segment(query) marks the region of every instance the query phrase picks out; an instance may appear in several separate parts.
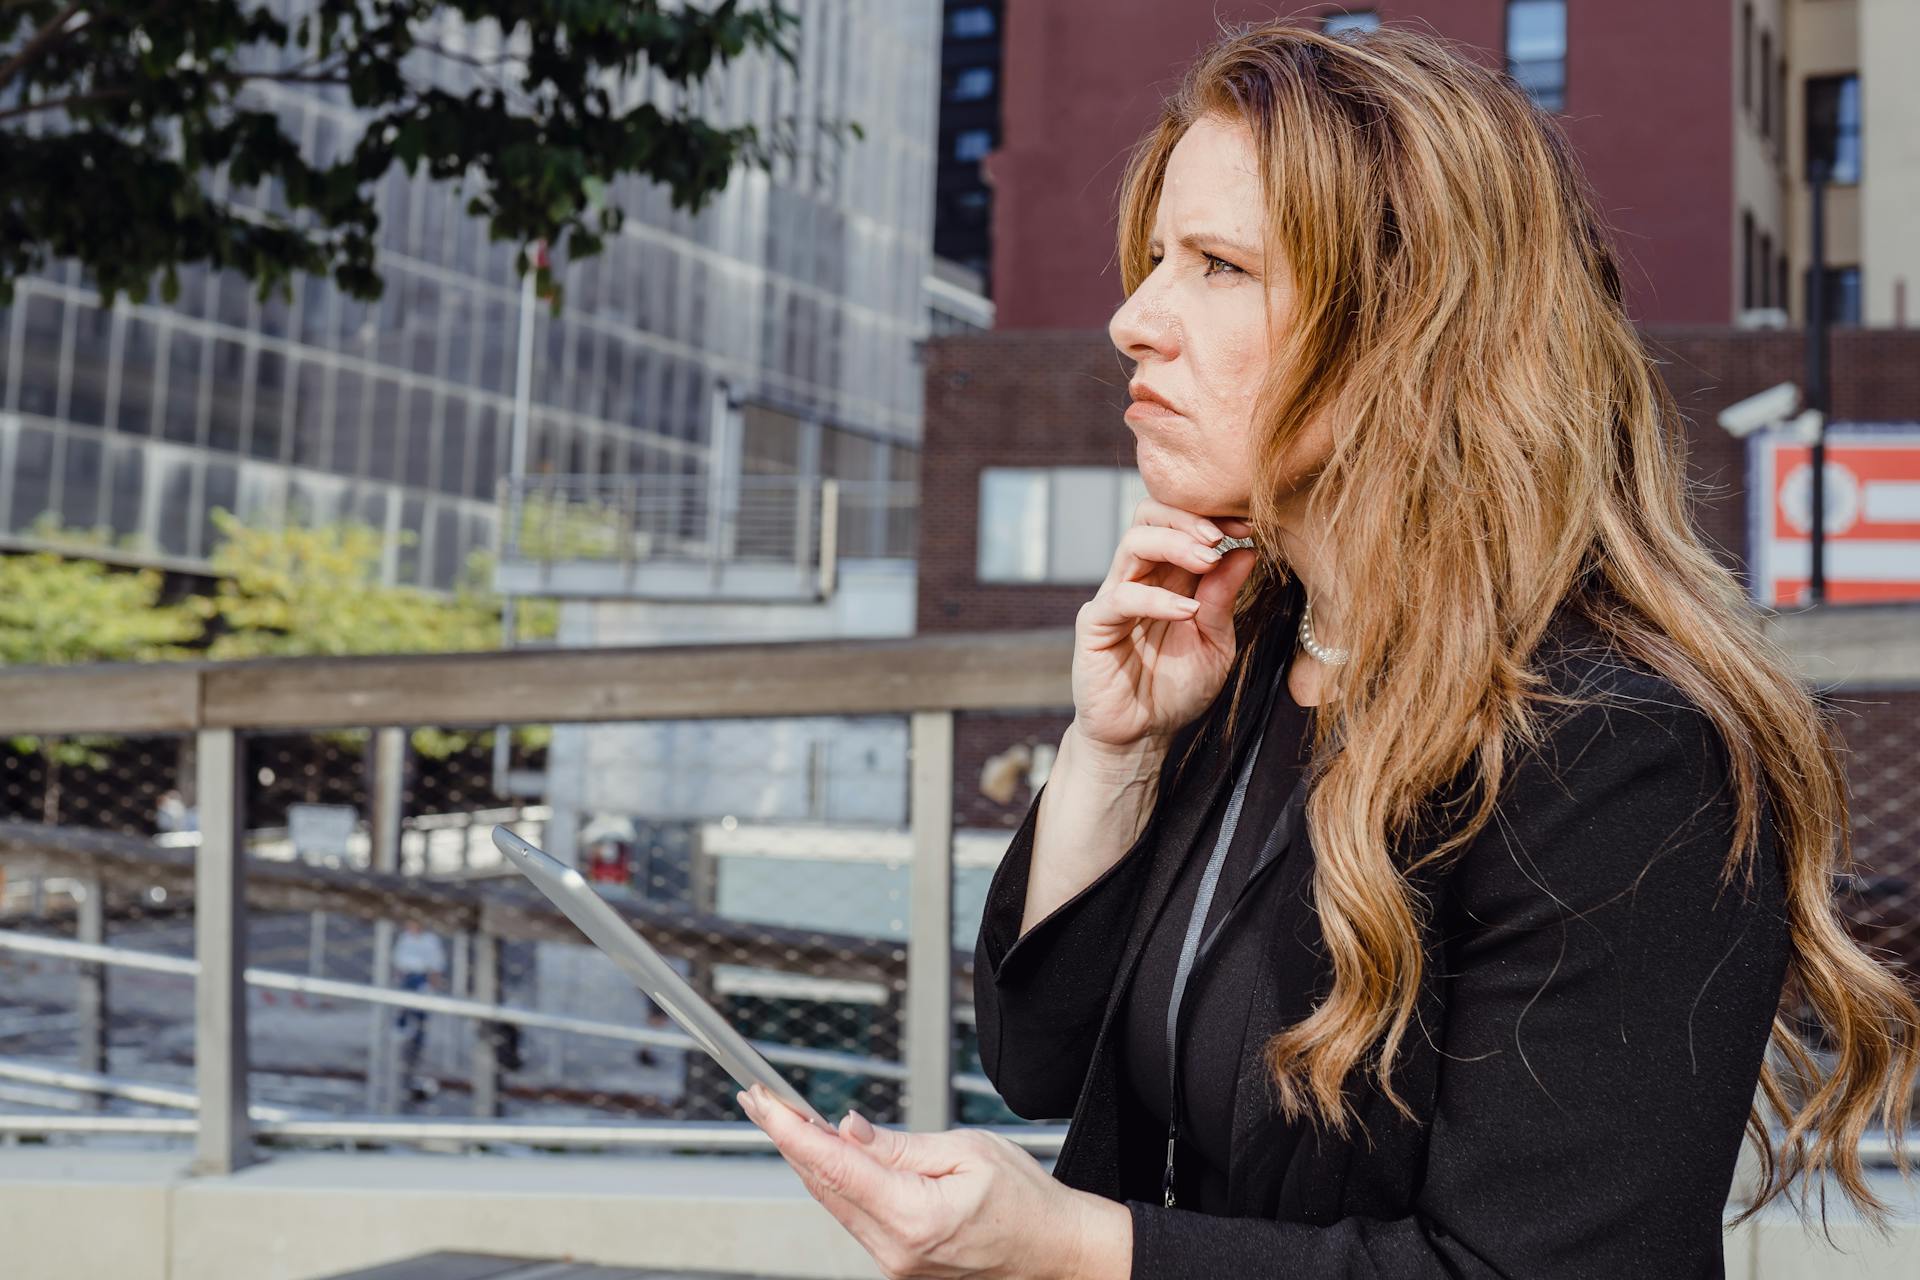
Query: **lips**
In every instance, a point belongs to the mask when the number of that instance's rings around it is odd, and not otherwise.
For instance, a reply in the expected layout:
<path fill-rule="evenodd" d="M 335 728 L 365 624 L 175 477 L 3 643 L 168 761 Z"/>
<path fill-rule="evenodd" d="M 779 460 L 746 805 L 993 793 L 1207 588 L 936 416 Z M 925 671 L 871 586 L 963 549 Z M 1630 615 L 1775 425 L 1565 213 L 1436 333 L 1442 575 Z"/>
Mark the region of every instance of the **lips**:
<path fill-rule="evenodd" d="M 1127 413 L 1131 413 L 1138 409 L 1149 415 L 1162 413 L 1179 414 L 1178 409 L 1162 396 L 1143 384 L 1133 382 L 1129 388 L 1132 400 Z"/>

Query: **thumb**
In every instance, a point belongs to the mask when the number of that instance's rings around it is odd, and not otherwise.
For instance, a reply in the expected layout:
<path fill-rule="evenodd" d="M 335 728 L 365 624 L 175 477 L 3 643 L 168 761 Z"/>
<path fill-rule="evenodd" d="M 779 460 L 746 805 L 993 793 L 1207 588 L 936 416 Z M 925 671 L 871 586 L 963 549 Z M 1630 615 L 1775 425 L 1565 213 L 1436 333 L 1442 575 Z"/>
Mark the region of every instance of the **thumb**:
<path fill-rule="evenodd" d="M 949 1141 L 954 1135 L 944 1132 L 911 1132 L 873 1124 L 855 1112 L 849 1111 L 840 1126 L 842 1135 L 862 1146 L 875 1160 L 888 1168 L 931 1176 L 949 1173 L 958 1165 L 962 1152 Z"/>
<path fill-rule="evenodd" d="M 1192 621 L 1210 638 L 1230 651 L 1234 646 L 1233 605 L 1242 585 L 1247 581 L 1258 558 L 1256 552 L 1249 548 L 1237 548 L 1229 552 L 1216 567 L 1201 578 L 1193 597 L 1200 603 Z"/>

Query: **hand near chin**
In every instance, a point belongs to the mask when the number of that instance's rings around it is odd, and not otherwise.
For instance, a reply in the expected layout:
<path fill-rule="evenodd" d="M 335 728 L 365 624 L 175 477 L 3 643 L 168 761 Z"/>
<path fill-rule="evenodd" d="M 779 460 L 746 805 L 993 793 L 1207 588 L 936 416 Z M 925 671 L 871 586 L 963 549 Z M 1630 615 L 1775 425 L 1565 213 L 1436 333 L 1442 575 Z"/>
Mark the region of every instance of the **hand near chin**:
<path fill-rule="evenodd" d="M 1211 519 L 1148 498 L 1136 507 L 1135 522 L 1123 535 L 1105 581 L 1077 615 L 1073 678 L 1076 734 L 1096 750 L 1124 751 L 1146 740 L 1164 740 L 1203 711 L 1220 691 L 1237 652 L 1233 604 L 1258 559 L 1254 549 L 1213 550 L 1222 535 L 1240 537 L 1252 532 L 1245 520 Z"/>

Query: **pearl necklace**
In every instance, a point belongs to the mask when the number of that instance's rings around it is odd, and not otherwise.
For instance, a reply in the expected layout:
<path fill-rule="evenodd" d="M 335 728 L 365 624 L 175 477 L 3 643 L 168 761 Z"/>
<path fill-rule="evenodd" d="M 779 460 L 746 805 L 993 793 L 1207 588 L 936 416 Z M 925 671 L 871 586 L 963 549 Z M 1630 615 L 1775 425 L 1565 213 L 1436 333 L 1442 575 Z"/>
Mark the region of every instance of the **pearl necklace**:
<path fill-rule="evenodd" d="M 1334 649 L 1321 645 L 1313 638 L 1310 621 L 1311 615 L 1311 603 L 1307 602 L 1303 610 L 1298 629 L 1298 637 L 1301 644 L 1312 657 L 1324 664 L 1333 666 L 1345 663 L 1350 656 L 1346 649 Z"/>

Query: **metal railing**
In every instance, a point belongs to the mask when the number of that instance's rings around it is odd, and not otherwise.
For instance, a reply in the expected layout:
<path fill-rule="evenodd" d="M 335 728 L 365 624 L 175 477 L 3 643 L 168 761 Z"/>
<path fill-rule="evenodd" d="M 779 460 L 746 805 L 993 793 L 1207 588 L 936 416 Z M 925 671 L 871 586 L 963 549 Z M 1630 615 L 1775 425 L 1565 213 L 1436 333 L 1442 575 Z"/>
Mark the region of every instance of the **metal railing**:
<path fill-rule="evenodd" d="M 475 1051 L 473 1120 L 417 1120 L 378 1115 L 316 1115 L 257 1096 L 248 1051 L 248 989 L 447 1015 L 479 1024 L 512 1024 L 605 1041 L 693 1049 L 678 1028 L 637 1026 L 514 1005 L 498 987 L 498 949 L 515 936 L 578 940 L 557 916 L 492 897 L 501 882 L 437 881 L 428 894 L 399 875 L 398 768 L 403 727 L 645 721 L 653 719 L 899 715 L 908 720 L 911 866 L 903 945 L 755 926 L 750 937 L 726 938 L 724 921 L 647 917 L 671 943 L 737 958 L 798 956 L 803 973 L 869 975 L 901 990 L 899 1057 L 761 1042 L 767 1057 L 781 1066 L 837 1071 L 898 1084 L 907 1127 L 949 1128 L 956 1096 L 993 1096 L 989 1082 L 955 1066 L 956 993 L 968 990 L 971 940 L 956 948 L 952 922 L 954 715 L 1011 708 L 1056 712 L 1070 704 L 1069 630 L 983 636 L 632 650 L 556 650 L 404 657 L 163 664 L 0 672 L 0 728 L 10 733 L 190 734 L 198 833 L 164 842 L 15 822 L 0 832 L 0 864 L 84 883 L 77 940 L 0 930 L 0 954 L 80 965 L 89 1004 L 80 1017 L 98 1030 L 107 970 L 177 978 L 193 984 L 192 1090 L 122 1079 L 100 1069 L 36 1074 L 31 1063 L 0 1080 L 193 1110 L 190 1117 L 65 1114 L 0 1116 L 0 1132 L 193 1133 L 199 1171 L 227 1171 L 259 1158 L 257 1139 L 480 1142 L 731 1147 L 761 1143 L 745 1121 L 534 1124 L 498 1118 L 497 1058 Z M 373 869 L 336 868 L 251 856 L 243 798 L 253 780 L 246 742 L 259 734 L 333 731 L 372 725 Z M 460 996 L 392 989 L 381 971 L 367 984 L 248 965 L 245 948 L 250 911 L 315 908 L 342 915 L 431 910 L 437 926 L 474 943 L 468 991 Z M 169 904 L 192 904 L 191 958 L 105 943 L 102 920 L 115 878 L 167 894 Z M 1039 1152 L 1058 1147 L 1060 1127 L 1011 1125 L 1005 1131 Z"/>
<path fill-rule="evenodd" d="M 917 485 L 910 481 L 850 481 L 826 477 L 744 474 L 720 476 L 541 474 L 501 479 L 501 560 L 550 564 L 566 561 L 607 562 L 624 566 L 644 561 L 781 564 L 829 573 L 835 560 L 846 557 L 909 558 L 915 554 Z"/>
<path fill-rule="evenodd" d="M 380 1115 L 318 1115 L 256 1095 L 248 1054 L 249 990 L 348 1000 L 372 1010 L 413 1010 L 643 1045 L 692 1047 L 682 1032 L 517 1006 L 500 989 L 499 950 L 513 939 L 578 939 L 536 895 L 503 902 L 496 882 L 440 881 L 429 893 L 399 873 L 401 727 L 827 716 L 903 716 L 907 723 L 911 873 L 903 909 L 905 943 L 758 926 L 752 938 L 728 937 L 727 922 L 621 898 L 616 905 L 689 953 L 781 957 L 815 975 L 858 976 L 900 993 L 898 1057 L 762 1041 L 769 1060 L 889 1080 L 901 1086 L 907 1128 L 950 1128 L 958 1096 L 992 1095 L 983 1077 L 955 1069 L 956 995 L 969 987 L 972 939 L 953 936 L 955 720 L 967 712 L 1062 714 L 1070 705 L 1071 628 L 878 640 L 137 665 L 0 671 L 0 734 L 189 734 L 198 819 L 193 847 L 16 824 L 0 831 L 0 866 L 51 871 L 90 887 L 76 902 L 76 940 L 0 930 L 0 956 L 42 956 L 83 966 L 81 1022 L 98 1028 L 108 969 L 193 983 L 192 1089 L 109 1073 L 98 1056 L 74 1069 L 0 1059 L 0 1086 L 120 1098 L 191 1115 L 0 1115 L 0 1132 L 192 1135 L 199 1172 L 224 1172 L 261 1158 L 261 1142 L 430 1141 L 725 1149 L 764 1144 L 745 1121 L 704 1123 L 670 1120 L 574 1123 L 505 1120 L 497 1114 L 499 1060 L 490 1050 L 473 1053 L 473 1118 L 411 1119 Z M 372 868 L 327 868 L 248 855 L 249 739 L 275 733 L 371 728 Z M 248 964 L 248 913 L 314 907 L 370 920 L 412 906 L 473 945 L 463 995 L 394 990 L 377 964 L 374 982 L 345 981 Z M 113 878 L 190 900 L 194 948 L 191 958 L 105 943 L 103 922 Z M 1886 620 L 1874 611 L 1841 610 L 1777 619 L 1784 639 L 1828 687 L 1845 687 L 1828 666 L 1833 655 L 1854 652 Z M 1920 687 L 1920 668 L 1911 645 L 1892 654 L 1880 649 L 1862 687 Z M 1059 1126 L 1001 1127 L 1036 1151 L 1058 1150 Z"/>

